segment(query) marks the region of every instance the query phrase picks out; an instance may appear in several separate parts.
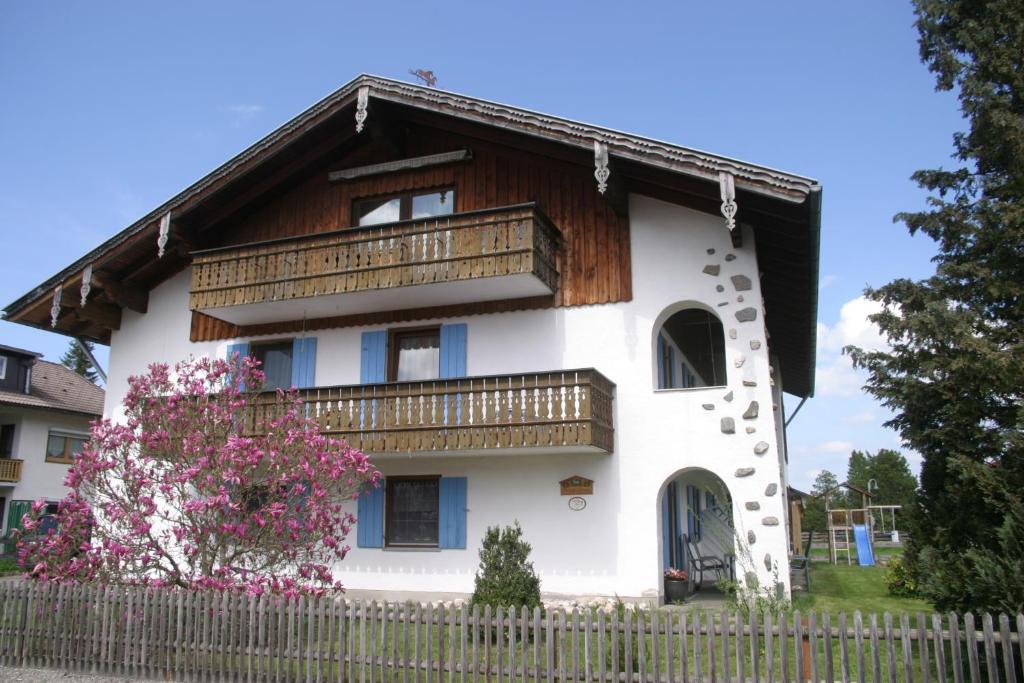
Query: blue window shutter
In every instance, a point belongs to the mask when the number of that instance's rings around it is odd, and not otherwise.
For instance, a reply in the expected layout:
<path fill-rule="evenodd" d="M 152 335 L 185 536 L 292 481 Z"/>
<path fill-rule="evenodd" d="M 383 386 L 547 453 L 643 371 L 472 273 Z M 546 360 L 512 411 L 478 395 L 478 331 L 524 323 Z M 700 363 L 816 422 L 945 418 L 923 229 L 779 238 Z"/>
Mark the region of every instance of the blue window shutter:
<path fill-rule="evenodd" d="M 663 495 L 662 506 L 662 528 L 663 558 L 663 571 L 672 566 L 672 554 L 670 508 L 670 498 L 672 493 L 671 488 L 668 488 Z"/>
<path fill-rule="evenodd" d="M 384 486 L 383 481 L 379 487 L 366 489 L 358 499 L 357 522 L 357 547 L 379 548 L 383 547 L 384 525 Z"/>
<path fill-rule="evenodd" d="M 317 341 L 315 337 L 303 337 L 294 339 L 293 344 L 292 371 L 291 383 L 294 388 L 307 388 L 315 386 L 315 373 Z"/>
<path fill-rule="evenodd" d="M 441 477 L 439 484 L 439 547 L 465 549 L 467 540 L 466 510 L 467 506 L 467 479 L 463 477 Z"/>
<path fill-rule="evenodd" d="M 673 482 L 671 492 L 671 503 L 674 515 L 674 526 L 672 530 L 674 540 L 676 553 L 674 559 L 674 566 L 681 569 L 686 567 L 686 555 L 682 540 L 682 518 L 679 511 L 679 505 L 678 488 Z"/>
<path fill-rule="evenodd" d="M 241 343 L 230 344 L 227 346 L 226 359 L 230 362 L 237 353 L 240 359 L 249 355 L 249 342 L 239 342 Z M 244 383 L 239 383 L 238 389 L 241 391 L 245 391 Z"/>
<path fill-rule="evenodd" d="M 675 375 L 675 351 L 674 347 L 670 346 L 668 348 L 668 361 L 669 365 L 668 380 L 670 388 L 676 388 Z"/>
<path fill-rule="evenodd" d="M 694 486 L 686 485 L 687 505 L 687 531 L 689 539 L 695 541 L 699 540 L 695 536 L 694 500 Z"/>
<path fill-rule="evenodd" d="M 369 331 L 362 333 L 361 354 L 361 368 L 360 383 L 365 384 L 382 383 L 386 381 L 387 330 Z"/>
<path fill-rule="evenodd" d="M 464 322 L 460 324 L 442 325 L 440 333 L 440 370 L 439 377 L 444 378 L 466 377 L 467 372 L 466 356 L 467 352 L 467 326 Z"/>
<path fill-rule="evenodd" d="M 660 332 L 657 339 L 657 349 L 656 353 L 657 357 L 657 388 L 662 389 L 666 388 L 664 385 L 664 354 L 665 342 Z"/>

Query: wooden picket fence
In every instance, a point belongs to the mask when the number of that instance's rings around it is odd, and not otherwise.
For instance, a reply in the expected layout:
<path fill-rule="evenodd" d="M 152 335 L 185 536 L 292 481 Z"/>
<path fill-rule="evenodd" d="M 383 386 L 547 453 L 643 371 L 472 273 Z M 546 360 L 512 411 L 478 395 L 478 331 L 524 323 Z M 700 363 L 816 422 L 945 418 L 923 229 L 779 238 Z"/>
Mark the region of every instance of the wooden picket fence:
<path fill-rule="evenodd" d="M 470 609 L 466 606 L 352 601 L 338 598 L 303 598 L 287 601 L 273 597 L 170 590 L 129 589 L 89 585 L 40 586 L 21 583 L 0 584 L 0 665 L 37 667 L 179 681 L 341 682 L 561 682 L 774 681 L 996 682 L 1022 679 L 1024 616 L 982 616 L 979 631 L 974 615 L 840 615 L 794 613 L 753 619 L 740 614 L 630 608 L 615 611 Z"/>

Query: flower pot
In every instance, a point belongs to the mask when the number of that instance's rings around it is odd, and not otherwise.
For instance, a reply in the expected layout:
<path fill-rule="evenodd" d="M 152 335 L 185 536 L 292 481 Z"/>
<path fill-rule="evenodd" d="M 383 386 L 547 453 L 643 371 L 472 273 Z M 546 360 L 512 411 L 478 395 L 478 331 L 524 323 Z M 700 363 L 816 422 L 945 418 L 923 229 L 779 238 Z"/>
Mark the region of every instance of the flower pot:
<path fill-rule="evenodd" d="M 676 579 L 665 577 L 664 581 L 665 595 L 665 600 L 666 604 L 671 604 L 679 602 L 684 602 L 687 596 L 688 584 L 688 580 L 684 579 Z"/>

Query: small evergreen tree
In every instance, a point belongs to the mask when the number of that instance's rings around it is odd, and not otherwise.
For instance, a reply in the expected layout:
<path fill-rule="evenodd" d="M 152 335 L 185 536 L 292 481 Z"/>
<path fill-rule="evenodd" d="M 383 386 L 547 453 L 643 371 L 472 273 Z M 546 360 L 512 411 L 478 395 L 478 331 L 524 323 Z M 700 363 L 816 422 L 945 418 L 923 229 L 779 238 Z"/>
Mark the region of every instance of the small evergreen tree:
<path fill-rule="evenodd" d="M 471 605 L 532 608 L 541 606 L 540 591 L 540 581 L 528 557 L 532 546 L 523 539 L 520 525 L 517 520 L 513 526 L 499 527 L 488 527 L 481 546 L 479 568 L 475 578 L 475 585 Z"/>
<path fill-rule="evenodd" d="M 96 371 L 88 357 L 85 353 L 74 340 L 70 340 L 68 348 L 60 360 L 61 364 L 87 379 L 95 384 L 97 377 Z M 94 348 L 91 342 L 83 341 L 85 345 L 91 352 Z"/>

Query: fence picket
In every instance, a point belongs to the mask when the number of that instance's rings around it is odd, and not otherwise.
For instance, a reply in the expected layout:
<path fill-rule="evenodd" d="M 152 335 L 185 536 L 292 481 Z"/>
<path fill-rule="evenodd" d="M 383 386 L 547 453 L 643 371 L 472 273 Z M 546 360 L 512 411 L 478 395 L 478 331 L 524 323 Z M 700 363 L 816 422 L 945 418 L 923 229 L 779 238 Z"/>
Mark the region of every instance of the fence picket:
<path fill-rule="evenodd" d="M 936 674 L 938 683 L 946 683 L 947 681 L 945 666 L 946 662 L 941 617 L 937 614 L 933 613 L 931 617 L 933 645 L 936 665 Z"/>
<path fill-rule="evenodd" d="M 723 610 L 720 615 L 722 627 L 721 634 L 722 681 L 730 681 L 730 619 L 727 611 Z"/>
<path fill-rule="evenodd" d="M 810 679 L 808 668 L 809 668 L 809 662 L 805 660 L 804 651 L 804 645 L 805 639 L 804 626 L 801 613 L 798 610 L 793 613 L 794 631 L 795 667 L 795 676 L 797 681 L 804 683 Z"/>
<path fill-rule="evenodd" d="M 905 683 L 910 683 L 914 680 L 912 662 L 912 647 L 911 632 L 909 622 L 909 616 L 905 613 L 900 614 L 900 633 L 901 647 L 903 659 L 904 679 Z"/>
<path fill-rule="evenodd" d="M 969 612 L 964 615 L 964 636 L 968 658 L 969 672 L 971 683 L 980 683 L 981 677 L 977 651 L 977 641 L 975 629 L 974 615 Z"/>
<path fill-rule="evenodd" d="M 985 657 L 989 683 L 999 683 L 999 671 L 996 657 L 993 628 L 993 621 L 990 613 L 985 613 L 982 618 Z"/>
<path fill-rule="evenodd" d="M 1014 659 L 1011 637 L 1009 618 L 1005 613 L 999 614 L 1000 638 L 1001 648 L 1003 657 L 1004 673 L 1006 681 L 1013 681 L 1017 680 L 1016 673 L 1016 667 Z"/>

